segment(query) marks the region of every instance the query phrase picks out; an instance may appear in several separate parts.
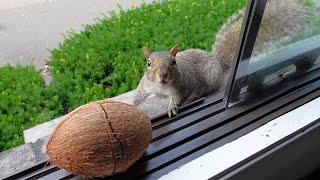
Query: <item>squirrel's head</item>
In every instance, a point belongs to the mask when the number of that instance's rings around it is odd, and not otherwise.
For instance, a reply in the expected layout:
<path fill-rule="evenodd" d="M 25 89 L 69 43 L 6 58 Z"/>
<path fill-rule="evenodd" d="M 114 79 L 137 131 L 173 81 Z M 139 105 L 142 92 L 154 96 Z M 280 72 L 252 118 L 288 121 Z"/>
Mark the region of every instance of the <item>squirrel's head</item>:
<path fill-rule="evenodd" d="M 167 85 L 173 82 L 175 78 L 176 72 L 176 62 L 175 57 L 178 51 L 178 47 L 174 46 L 170 51 L 166 51 L 152 52 L 147 48 L 143 48 L 144 55 L 146 59 L 147 63 L 147 70 L 146 75 L 148 79 L 149 80 L 157 83 L 161 86 Z"/>

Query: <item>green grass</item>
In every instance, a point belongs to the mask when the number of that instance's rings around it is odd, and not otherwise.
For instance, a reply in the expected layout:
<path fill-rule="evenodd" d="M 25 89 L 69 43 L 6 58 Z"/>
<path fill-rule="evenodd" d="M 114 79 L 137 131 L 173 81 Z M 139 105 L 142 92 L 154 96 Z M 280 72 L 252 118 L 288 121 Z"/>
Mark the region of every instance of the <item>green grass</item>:
<path fill-rule="evenodd" d="M 49 120 L 58 114 L 61 114 L 61 106 L 59 109 L 59 98 L 51 93 L 50 89 L 46 88 L 40 75 L 33 67 L 22 67 L 20 66 L 16 67 L 6 66 L 1 68 L 0 69 L 0 144 L 0 150 L 5 150 L 23 143 L 23 138 L 22 133 L 24 129 L 29 128 L 46 120 Z"/>

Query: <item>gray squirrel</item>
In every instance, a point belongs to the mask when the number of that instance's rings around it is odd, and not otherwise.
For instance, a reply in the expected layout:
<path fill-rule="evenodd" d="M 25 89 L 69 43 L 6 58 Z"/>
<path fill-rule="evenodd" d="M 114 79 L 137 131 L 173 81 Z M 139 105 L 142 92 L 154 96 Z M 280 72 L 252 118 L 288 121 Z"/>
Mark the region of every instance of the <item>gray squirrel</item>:
<path fill-rule="evenodd" d="M 155 94 L 160 97 L 169 98 L 168 111 L 169 117 L 177 114 L 178 106 L 184 105 L 204 96 L 211 94 L 220 88 L 223 83 L 223 75 L 229 72 L 238 42 L 245 10 L 243 9 L 228 20 L 217 34 L 214 43 L 212 53 L 197 49 L 190 49 L 182 52 L 178 52 L 178 47 L 174 46 L 170 51 L 162 51 L 152 52 L 147 48 L 143 48 L 143 52 L 147 62 L 147 69 L 142 78 L 136 90 L 134 101 L 134 105 L 138 105 L 144 101 L 150 94 Z M 298 0 L 269 0 L 266 7 L 254 49 L 254 54 L 262 53 L 269 45 L 281 39 L 284 41 L 289 41 L 300 33 L 306 30 L 308 26 L 317 14 L 316 10 Z"/>
<path fill-rule="evenodd" d="M 144 54 L 147 61 L 148 67 L 137 88 L 134 100 L 134 105 L 138 105 L 151 94 L 156 94 L 156 95 L 169 98 L 168 113 L 169 117 L 177 114 L 178 106 L 184 104 L 188 103 L 203 96 L 210 94 L 219 88 L 222 82 L 223 75 L 223 71 L 220 63 L 214 59 L 212 54 L 201 50 L 193 49 L 188 50 L 178 53 L 178 49 L 175 45 L 170 51 L 151 52 L 146 48 L 144 48 Z"/>

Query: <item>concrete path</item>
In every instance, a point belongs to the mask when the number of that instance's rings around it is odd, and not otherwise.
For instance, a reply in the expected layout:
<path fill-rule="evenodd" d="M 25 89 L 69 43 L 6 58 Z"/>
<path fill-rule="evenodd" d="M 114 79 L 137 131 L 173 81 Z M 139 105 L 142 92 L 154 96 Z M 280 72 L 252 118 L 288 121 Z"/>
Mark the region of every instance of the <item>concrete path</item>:
<path fill-rule="evenodd" d="M 57 47 L 59 43 L 63 41 L 62 33 L 66 33 L 69 29 L 81 30 L 83 24 L 90 24 L 94 23 L 94 18 L 101 17 L 102 13 L 107 15 L 110 10 L 117 10 L 117 4 L 119 4 L 125 9 L 140 5 L 144 0 L 60 0 L 0 0 L 0 66 L 10 63 L 11 64 L 34 64 L 37 69 L 44 69 L 45 61 L 50 59 L 50 54 L 48 49 L 52 49 Z M 150 2 L 153 0 L 145 0 L 145 2 Z"/>

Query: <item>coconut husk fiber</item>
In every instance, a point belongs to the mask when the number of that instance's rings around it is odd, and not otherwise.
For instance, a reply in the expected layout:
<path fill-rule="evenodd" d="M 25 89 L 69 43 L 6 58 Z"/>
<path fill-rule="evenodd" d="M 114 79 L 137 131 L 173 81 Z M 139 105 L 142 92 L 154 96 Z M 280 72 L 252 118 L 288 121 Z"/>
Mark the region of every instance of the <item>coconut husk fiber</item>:
<path fill-rule="evenodd" d="M 84 105 L 76 109 L 70 113 L 58 124 L 50 138 L 47 145 L 47 153 L 50 162 L 61 168 L 77 175 L 81 175 L 91 177 L 99 177 L 108 176 L 125 171 L 135 162 L 140 158 L 151 141 L 152 133 L 151 122 L 147 115 L 135 107 L 124 103 L 108 100 L 101 100 Z"/>

